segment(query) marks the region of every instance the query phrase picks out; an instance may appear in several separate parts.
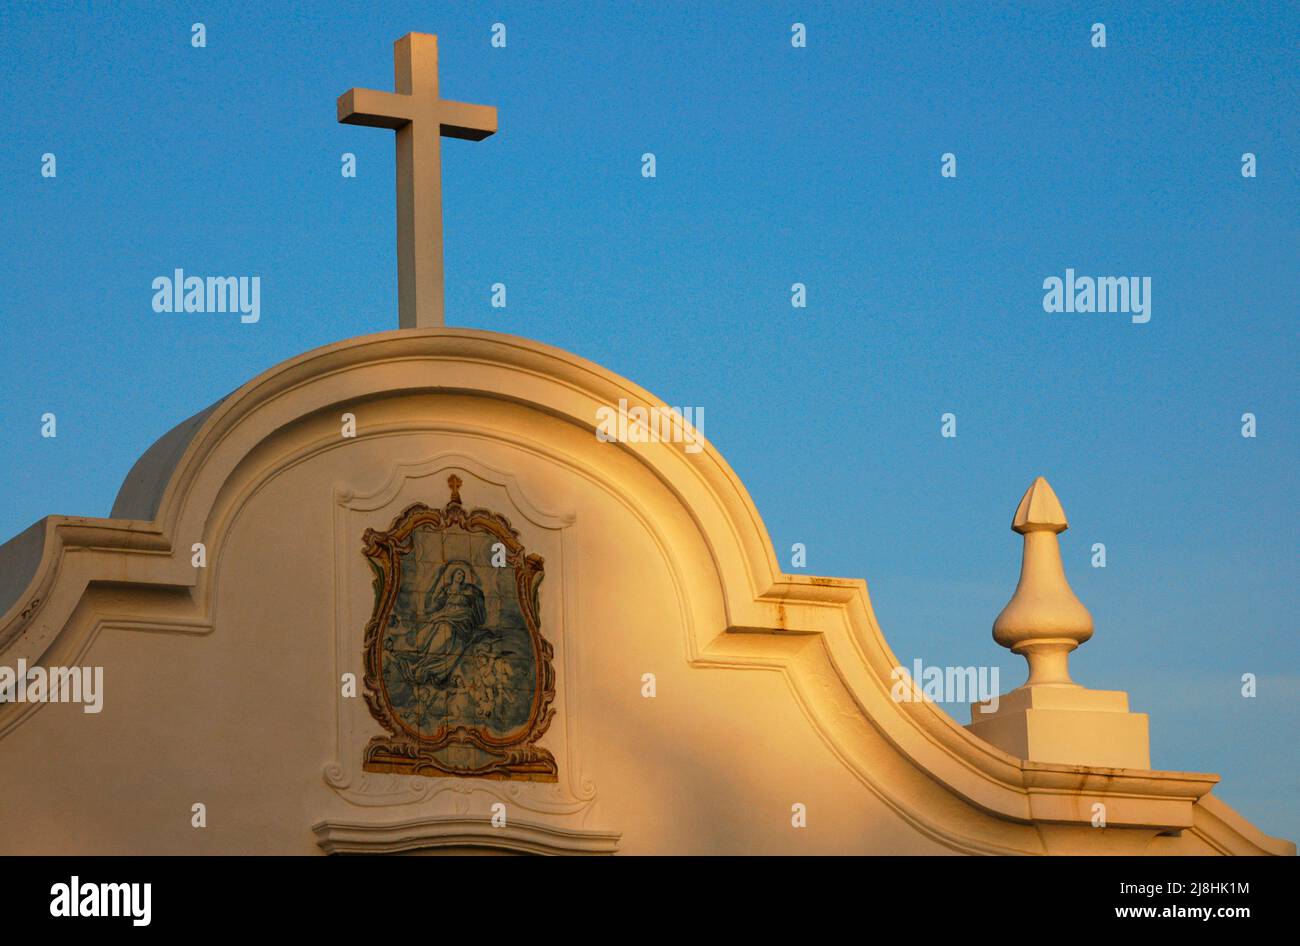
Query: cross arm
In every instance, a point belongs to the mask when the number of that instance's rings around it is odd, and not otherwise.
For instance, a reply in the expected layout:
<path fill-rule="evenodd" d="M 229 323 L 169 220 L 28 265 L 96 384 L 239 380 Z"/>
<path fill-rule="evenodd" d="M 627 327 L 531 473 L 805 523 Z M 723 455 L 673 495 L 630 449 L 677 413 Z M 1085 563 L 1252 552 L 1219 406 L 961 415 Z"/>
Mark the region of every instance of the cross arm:
<path fill-rule="evenodd" d="M 437 105 L 441 136 L 475 141 L 481 140 L 495 133 L 497 129 L 497 111 L 495 107 L 444 100 L 440 100 Z"/>
<path fill-rule="evenodd" d="M 414 109 L 411 102 L 411 96 L 369 89 L 352 88 L 337 99 L 337 120 L 341 123 L 395 129 L 402 127 L 414 119 Z"/>

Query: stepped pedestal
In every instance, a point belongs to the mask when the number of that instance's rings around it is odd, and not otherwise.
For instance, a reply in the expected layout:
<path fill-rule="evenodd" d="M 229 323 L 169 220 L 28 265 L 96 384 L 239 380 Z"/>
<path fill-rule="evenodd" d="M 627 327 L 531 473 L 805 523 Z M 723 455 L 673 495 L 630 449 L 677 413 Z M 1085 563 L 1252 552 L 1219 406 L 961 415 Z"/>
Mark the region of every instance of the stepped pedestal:
<path fill-rule="evenodd" d="M 974 734 L 1017 757 L 1039 762 L 1142 769 L 1150 769 L 1148 714 L 1129 712 L 1128 695 L 1122 691 L 1093 690 L 1078 686 L 1026 685 L 1000 697 L 995 712 L 984 712 L 989 703 L 972 704 L 972 722 L 967 728 Z"/>

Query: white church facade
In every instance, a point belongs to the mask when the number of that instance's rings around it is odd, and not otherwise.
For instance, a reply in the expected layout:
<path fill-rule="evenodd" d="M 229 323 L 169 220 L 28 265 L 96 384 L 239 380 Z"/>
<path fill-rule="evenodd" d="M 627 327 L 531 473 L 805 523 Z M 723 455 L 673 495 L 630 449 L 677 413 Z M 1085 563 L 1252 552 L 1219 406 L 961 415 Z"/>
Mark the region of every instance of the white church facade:
<path fill-rule="evenodd" d="M 99 710 L 32 698 L 0 704 L 0 847 L 7 853 L 273 853 L 488 850 L 550 853 L 1293 854 L 1294 845 L 1264 835 L 1213 795 L 1216 775 L 1149 770 L 1139 759 L 1098 759 L 1080 730 L 1108 724 L 1141 757 L 1146 725 L 1107 695 L 1054 681 L 1003 697 L 999 733 L 963 726 L 930 700 L 896 699 L 897 660 L 877 625 L 864 581 L 784 574 L 745 487 L 711 444 L 604 440 L 596 434 L 601 410 L 622 401 L 649 412 L 663 402 L 603 368 L 535 341 L 466 329 L 403 329 L 332 344 L 277 366 L 163 437 L 133 468 L 108 519 L 50 516 L 0 548 L 0 667 L 103 668 Z M 1044 484 L 1028 493 L 1017 521 L 1050 523 L 1055 499 Z"/>

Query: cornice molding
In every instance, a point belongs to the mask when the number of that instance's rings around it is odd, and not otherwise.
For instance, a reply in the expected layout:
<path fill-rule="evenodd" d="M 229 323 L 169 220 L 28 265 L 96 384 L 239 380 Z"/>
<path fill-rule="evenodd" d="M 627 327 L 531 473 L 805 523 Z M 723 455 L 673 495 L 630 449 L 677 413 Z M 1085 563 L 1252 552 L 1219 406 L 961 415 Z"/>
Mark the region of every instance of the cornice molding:
<path fill-rule="evenodd" d="M 385 854 L 435 850 L 473 848 L 542 855 L 610 855 L 618 851 L 621 833 L 565 829 L 535 822 L 511 821 L 500 827 L 495 827 L 487 820 L 456 817 L 442 817 L 383 823 L 335 822 L 323 821 L 313 826 L 317 844 L 326 854 Z"/>

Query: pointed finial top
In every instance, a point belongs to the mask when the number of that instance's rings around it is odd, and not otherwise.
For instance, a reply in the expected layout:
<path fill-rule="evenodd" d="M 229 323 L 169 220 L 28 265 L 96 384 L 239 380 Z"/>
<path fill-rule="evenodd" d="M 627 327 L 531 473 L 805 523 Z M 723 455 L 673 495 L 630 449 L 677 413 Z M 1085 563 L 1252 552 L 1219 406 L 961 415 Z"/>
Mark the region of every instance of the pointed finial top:
<path fill-rule="evenodd" d="M 1068 529 L 1068 521 L 1058 498 L 1050 485 L 1044 477 L 1038 476 L 1025 493 L 1016 510 L 1011 528 L 1022 535 L 1032 531 L 1048 531 L 1060 533 Z"/>

